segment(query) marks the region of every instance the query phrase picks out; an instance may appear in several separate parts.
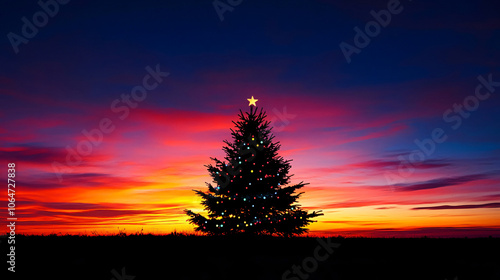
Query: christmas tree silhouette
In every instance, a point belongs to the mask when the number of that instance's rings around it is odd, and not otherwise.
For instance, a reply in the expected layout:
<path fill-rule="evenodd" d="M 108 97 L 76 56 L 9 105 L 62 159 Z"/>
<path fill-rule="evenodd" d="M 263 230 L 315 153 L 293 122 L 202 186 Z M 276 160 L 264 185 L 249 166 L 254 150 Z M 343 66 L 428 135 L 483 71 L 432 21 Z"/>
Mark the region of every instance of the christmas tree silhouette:
<path fill-rule="evenodd" d="M 221 161 L 215 158 L 211 158 L 215 163 L 206 166 L 213 180 L 214 185 L 207 183 L 208 191 L 194 190 L 202 199 L 202 204 L 208 213 L 207 217 L 189 210 L 184 211 L 191 217 L 187 220 L 196 226 L 194 230 L 213 235 L 224 235 L 240 233 L 276 235 L 285 236 L 299 235 L 307 232 L 306 226 L 313 222 L 311 218 L 322 215 L 321 211 L 309 213 L 301 209 L 297 201 L 301 194 L 294 192 L 307 184 L 302 182 L 289 186 L 291 175 L 287 175 L 291 167 L 290 160 L 285 160 L 277 154 L 281 146 L 279 142 L 273 142 L 274 137 L 271 132 L 270 122 L 266 120 L 266 114 L 261 108 L 260 112 L 256 107 L 250 106 L 250 112 L 243 113 L 240 109 L 239 120 L 235 123 L 236 129 L 231 129 L 233 141 L 224 140 L 225 161 Z M 255 105 L 256 99 L 248 100 Z"/>

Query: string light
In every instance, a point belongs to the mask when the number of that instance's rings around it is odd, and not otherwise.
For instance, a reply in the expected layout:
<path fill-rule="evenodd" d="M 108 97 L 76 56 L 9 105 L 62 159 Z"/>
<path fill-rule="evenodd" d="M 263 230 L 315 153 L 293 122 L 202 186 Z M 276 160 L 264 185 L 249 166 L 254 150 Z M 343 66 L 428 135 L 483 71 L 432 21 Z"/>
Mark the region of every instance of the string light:
<path fill-rule="evenodd" d="M 239 167 L 242 168 L 243 160 L 248 163 L 252 162 L 254 164 L 248 166 L 254 166 L 255 169 L 258 162 L 261 169 L 255 172 L 252 168 L 250 171 L 252 175 L 245 178 L 249 184 L 245 187 L 246 191 L 253 184 L 250 181 L 256 180 L 261 182 L 262 187 L 258 184 L 252 187 L 254 191 L 261 192 L 254 194 L 253 198 L 255 203 L 258 195 L 259 199 L 268 199 L 268 201 L 278 201 L 274 199 L 281 199 L 277 194 L 277 190 L 283 190 L 280 183 L 273 180 L 267 180 L 269 178 L 279 177 L 278 181 L 284 181 L 285 186 L 287 182 L 287 174 L 284 174 L 282 179 L 276 169 L 285 171 L 280 161 L 274 159 L 275 154 L 267 155 L 266 153 L 258 155 L 262 157 L 268 157 L 266 161 L 254 160 L 256 159 L 248 157 L 248 154 L 255 158 L 256 154 L 250 154 L 250 151 L 244 152 L 243 147 L 239 146 L 240 147 L 232 146 L 236 149 L 230 152 L 234 157 L 229 156 L 230 161 L 226 163 L 216 162 L 220 164 L 211 170 L 215 169 L 217 176 L 213 176 L 219 184 L 223 177 L 231 178 L 223 175 L 225 169 L 228 176 L 228 167 L 235 168 Z M 267 203 L 256 202 L 261 204 L 257 206 L 258 210 L 255 211 L 247 208 L 247 204 L 240 204 L 241 209 L 232 209 L 237 210 L 235 214 L 241 214 L 241 216 L 230 214 L 226 214 L 224 210 L 227 210 L 232 213 L 229 209 L 218 209 L 221 216 L 225 216 L 230 219 L 237 219 L 241 222 L 235 223 L 228 222 L 228 226 L 224 231 L 250 232 L 250 230 L 239 230 L 239 227 L 245 227 L 262 224 L 262 220 L 266 224 L 265 220 L 267 219 L 269 223 L 286 222 L 285 214 L 291 221 L 293 216 L 295 218 L 305 219 L 300 215 L 304 213 L 297 213 L 297 210 L 293 211 L 294 207 L 287 205 L 293 210 L 282 209 L 284 210 L 277 210 L 271 205 L 266 205 Z M 237 133 L 234 140 L 236 145 L 241 145 L 241 142 L 249 150 L 251 146 L 256 147 L 271 148 L 276 146 L 268 140 L 269 137 L 264 136 L 259 133 L 259 137 L 255 137 L 251 134 L 251 141 L 247 142 L 249 134 L 244 133 L 244 129 L 235 133 Z M 212 202 L 212 204 L 215 199 L 217 204 L 222 203 L 227 199 L 230 201 L 239 201 L 239 194 L 234 191 L 237 190 L 242 190 L 240 186 L 235 186 L 236 190 L 231 188 L 221 191 L 222 186 L 217 184 L 215 194 L 220 197 L 211 196 L 208 200 Z M 219 216 L 218 219 L 211 220 L 210 228 L 206 230 L 209 226 L 207 220 L 204 221 L 203 232 L 214 231 L 212 227 L 215 224 L 217 228 L 222 228 L 225 223 L 225 218 Z M 256 129 L 260 129 L 260 121 L 258 116 L 250 115 L 246 121 L 247 125 L 252 122 L 256 122 Z M 252 201 L 252 197 L 250 193 L 243 191 L 242 196 L 243 202 Z M 236 175 L 232 174 L 234 180 L 230 180 L 230 182 L 235 182 L 237 177 L 238 176 L 242 179 L 244 174 L 248 174 L 248 168 L 244 171 L 240 169 L 240 175 Z M 266 214 L 264 219 L 262 215 L 251 217 L 252 212 Z M 271 187 L 271 191 L 261 191 L 261 188 Z M 291 192 L 283 192 L 285 196 L 286 201 Z M 238 128 L 244 127 L 245 123 L 244 121 L 243 124 L 237 124 Z M 274 175 L 270 174 L 261 174 L 263 173 L 272 172 L 276 172 Z M 253 175 L 253 173 L 260 173 L 259 177 Z M 262 181 L 266 177 L 266 182 L 264 185 Z M 303 222 L 296 221 L 297 224 L 303 224 Z M 274 161 L 271 167 L 270 165 L 270 161 Z M 254 208 L 255 204 L 251 204 L 252 208 Z M 265 145 L 263 139 L 267 140 Z M 241 159 L 242 156 L 248 159 Z M 223 232 L 222 229 L 219 231 L 214 232 Z M 277 211 L 273 214 L 268 212 L 272 212 Z M 256 140 L 256 138 L 260 138 L 261 140 Z M 262 207 L 262 211 L 261 213 L 260 207 Z M 203 225 L 202 221 L 199 225 Z M 223 222 L 220 224 L 216 223 L 218 222 Z M 234 229 L 235 225 L 238 229 Z M 255 128 L 247 128 L 248 129 L 255 129 Z M 262 149 L 258 149 L 260 152 Z M 224 165 L 227 168 L 223 168 Z M 218 171 L 219 167 L 221 171 Z M 263 169 L 266 172 L 262 172 Z M 223 205 L 221 208 L 225 208 Z M 275 230 L 279 230 L 276 227 Z"/>

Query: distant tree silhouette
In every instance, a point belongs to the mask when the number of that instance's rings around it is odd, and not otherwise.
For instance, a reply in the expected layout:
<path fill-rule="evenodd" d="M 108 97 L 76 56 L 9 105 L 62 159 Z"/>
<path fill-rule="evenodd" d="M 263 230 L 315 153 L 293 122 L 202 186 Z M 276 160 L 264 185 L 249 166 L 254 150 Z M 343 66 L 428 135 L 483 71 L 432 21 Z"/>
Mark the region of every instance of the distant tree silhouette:
<path fill-rule="evenodd" d="M 194 230 L 213 235 L 223 235 L 235 233 L 266 234 L 274 234 L 282 236 L 300 235 L 308 231 L 306 226 L 313 222 L 311 218 L 322 215 L 321 211 L 309 213 L 301 208 L 296 202 L 302 193 L 295 194 L 295 191 L 307 184 L 302 182 L 288 187 L 292 175 L 288 175 L 291 160 L 285 160 L 277 154 L 281 146 L 279 142 L 273 142 L 274 137 L 271 132 L 270 122 L 266 120 L 266 113 L 261 109 L 259 113 L 257 108 L 250 107 L 250 112 L 240 112 L 238 121 L 234 122 L 236 129 L 231 129 L 233 142 L 224 141 L 225 162 L 211 157 L 215 164 L 206 165 L 215 185 L 207 183 L 208 191 L 194 190 L 202 199 L 202 204 L 208 213 L 207 217 L 189 210 L 184 211 L 191 217 L 187 220 L 196 226 Z"/>

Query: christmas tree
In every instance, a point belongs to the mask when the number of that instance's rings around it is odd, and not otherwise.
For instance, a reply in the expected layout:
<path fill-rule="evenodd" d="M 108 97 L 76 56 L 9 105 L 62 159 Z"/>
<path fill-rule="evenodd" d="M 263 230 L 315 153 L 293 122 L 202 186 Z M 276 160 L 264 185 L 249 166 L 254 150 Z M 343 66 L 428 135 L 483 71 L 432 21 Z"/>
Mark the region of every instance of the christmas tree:
<path fill-rule="evenodd" d="M 257 100 L 252 97 L 250 111 L 243 113 L 240 109 L 239 120 L 235 124 L 235 129 L 231 129 L 233 141 L 225 140 L 223 149 L 226 155 L 225 162 L 211 157 L 215 164 L 206 165 L 214 184 L 207 183 L 208 191 L 194 190 L 202 199 L 202 204 L 208 213 L 207 217 L 189 210 L 185 210 L 190 217 L 188 221 L 196 226 L 194 230 L 213 235 L 224 235 L 236 233 L 262 234 L 286 236 L 299 235 L 307 232 L 306 226 L 313 222 L 311 218 L 322 215 L 321 211 L 309 213 L 301 209 L 297 201 L 302 193 L 294 193 L 308 183 L 301 182 L 294 185 L 289 185 L 292 175 L 288 175 L 291 166 L 289 161 L 278 155 L 281 144 L 273 141 L 274 137 L 271 132 L 270 122 L 266 120 L 267 115 L 263 109 L 259 111 L 255 104 Z"/>

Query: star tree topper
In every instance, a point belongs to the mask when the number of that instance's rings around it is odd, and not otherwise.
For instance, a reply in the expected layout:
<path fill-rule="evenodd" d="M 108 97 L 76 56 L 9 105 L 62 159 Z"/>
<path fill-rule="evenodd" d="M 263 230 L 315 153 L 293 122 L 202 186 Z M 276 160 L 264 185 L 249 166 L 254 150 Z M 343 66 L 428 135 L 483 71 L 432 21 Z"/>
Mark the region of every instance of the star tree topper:
<path fill-rule="evenodd" d="M 253 106 L 252 105 L 256 106 L 256 101 L 257 103 L 258 99 L 254 99 L 253 95 L 251 98 L 252 99 L 247 99 L 250 103 L 249 102 L 249 106 Z"/>

